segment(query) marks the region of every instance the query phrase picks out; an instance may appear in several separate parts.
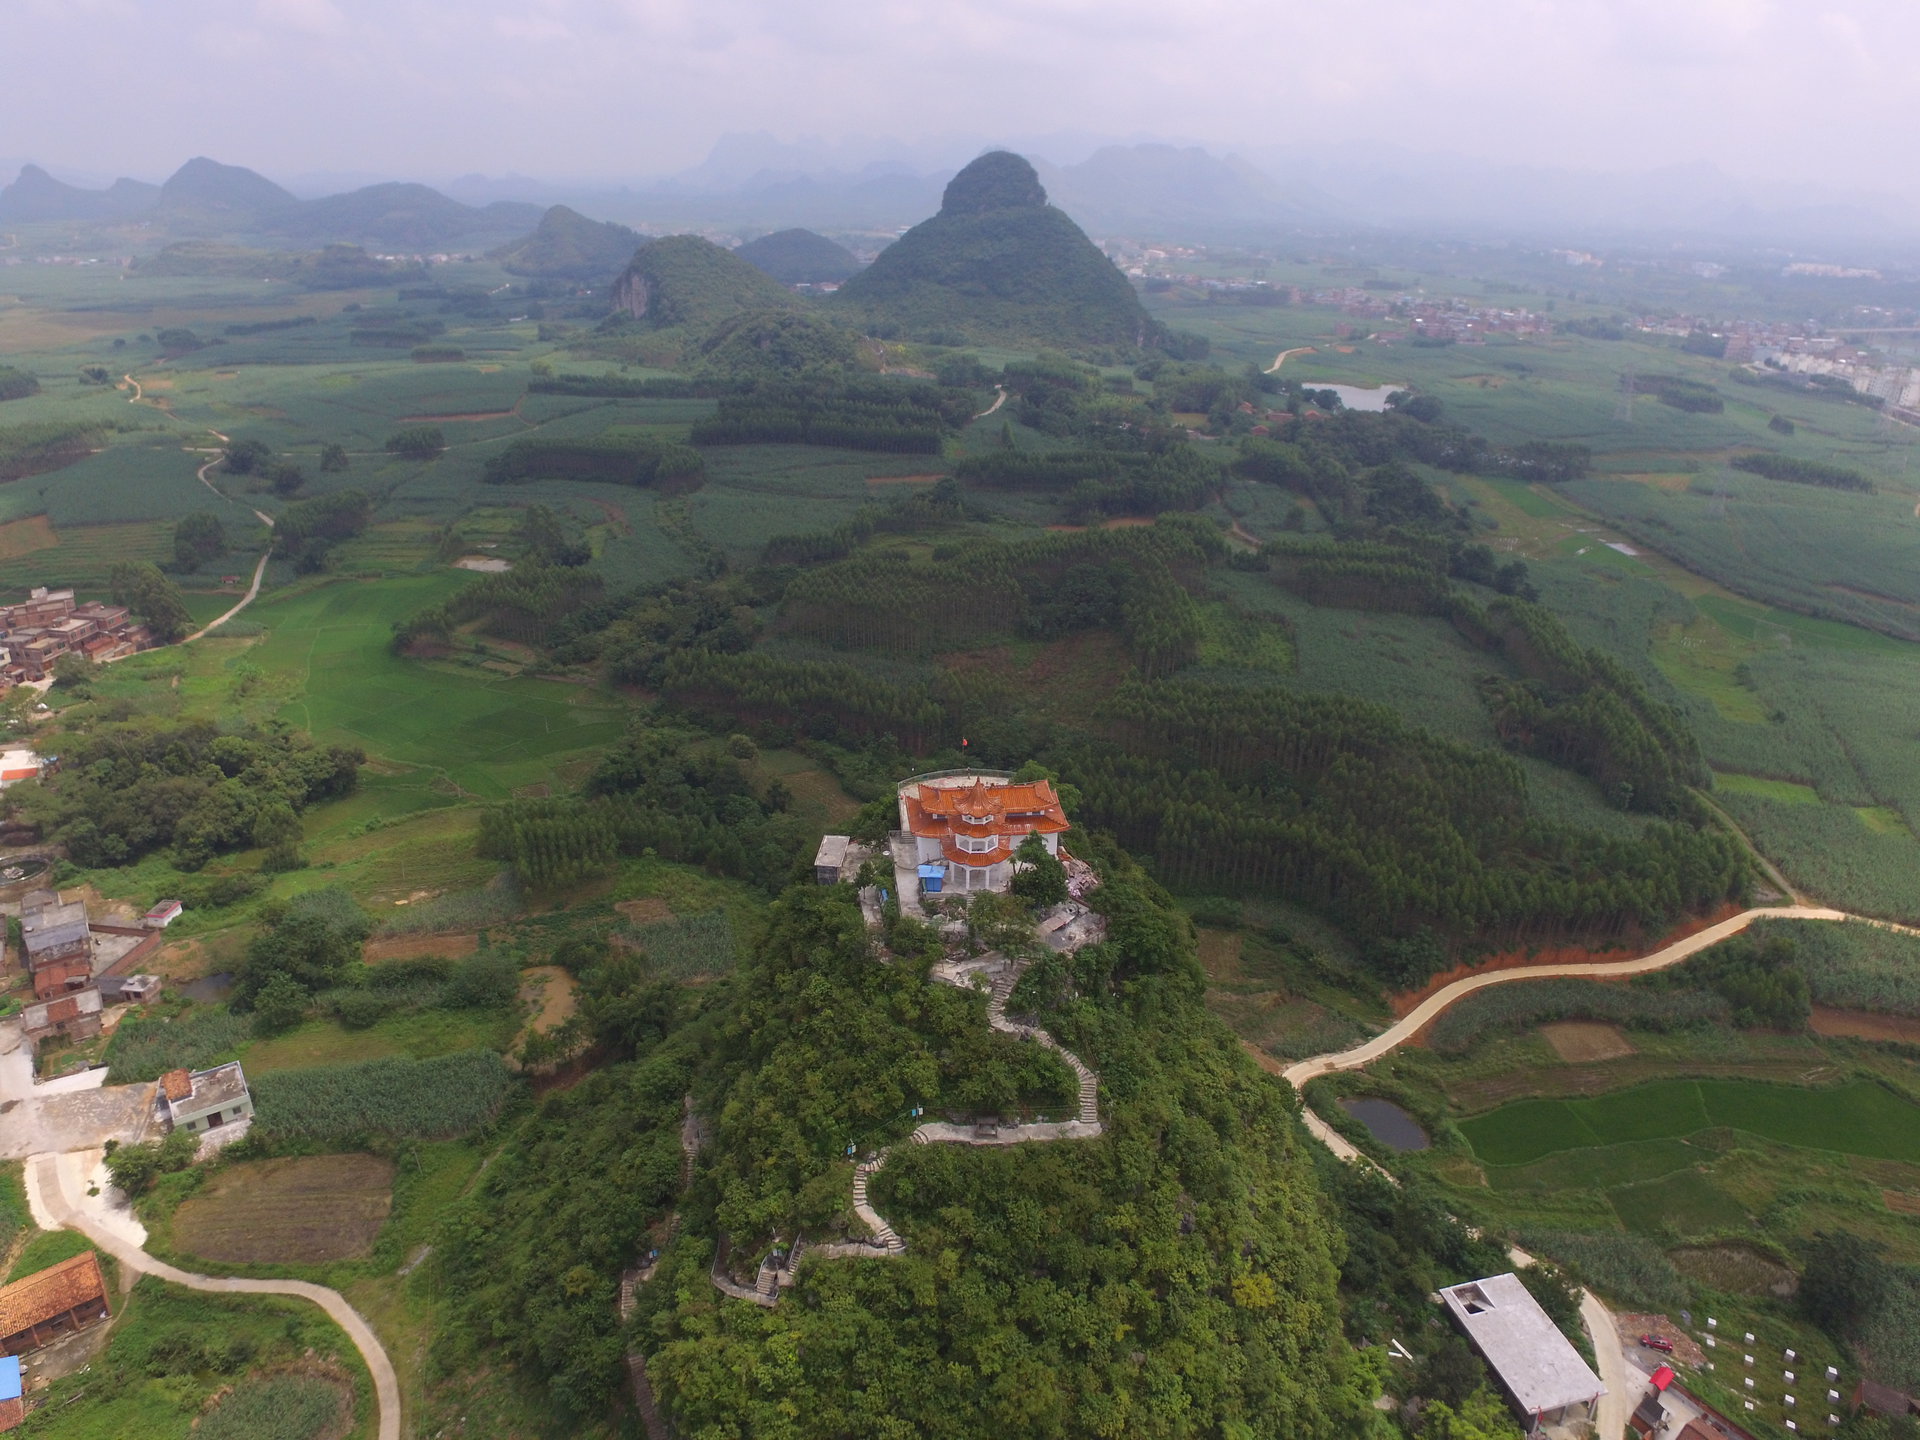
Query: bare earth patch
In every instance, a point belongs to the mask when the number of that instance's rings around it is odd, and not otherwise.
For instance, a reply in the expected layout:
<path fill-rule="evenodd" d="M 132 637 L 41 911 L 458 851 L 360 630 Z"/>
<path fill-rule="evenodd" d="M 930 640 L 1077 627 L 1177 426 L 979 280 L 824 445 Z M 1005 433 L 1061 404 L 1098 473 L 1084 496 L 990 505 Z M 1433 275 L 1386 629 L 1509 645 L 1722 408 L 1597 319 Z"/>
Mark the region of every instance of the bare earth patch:
<path fill-rule="evenodd" d="M 1883 1199 L 1889 1210 L 1898 1214 L 1920 1216 L 1920 1196 L 1899 1191 L 1883 1190 Z"/>
<path fill-rule="evenodd" d="M 1703 1348 L 1689 1335 L 1663 1314 L 1615 1314 L 1614 1320 L 1622 1345 L 1632 1351 L 1638 1344 L 1641 1334 L 1659 1334 L 1674 1342 L 1673 1359 L 1692 1368 L 1699 1368 L 1706 1359 Z"/>
<path fill-rule="evenodd" d="M 576 985 L 571 974 L 561 966 L 547 965 L 530 968 L 522 972 L 520 995 L 523 1002 L 538 1009 L 529 1018 L 526 1030 L 551 1030 L 571 1017 L 577 1010 Z"/>
<path fill-rule="evenodd" d="M 1538 1031 L 1562 1060 L 1571 1063 L 1595 1062 L 1625 1057 L 1636 1053 L 1635 1048 L 1618 1027 L 1608 1024 L 1584 1022 L 1558 1022 L 1540 1026 Z"/>
<path fill-rule="evenodd" d="M 871 485 L 915 484 L 936 482 L 947 477 L 943 474 L 885 475 L 871 475 L 866 478 L 867 483 Z"/>
<path fill-rule="evenodd" d="M 470 421 L 482 421 L 506 418 L 512 415 L 513 411 L 509 409 L 481 412 L 472 412 L 407 416 L 402 418 L 402 423 L 446 423 Z"/>
<path fill-rule="evenodd" d="M 474 953 L 478 947 L 478 932 L 451 933 L 381 937 L 368 940 L 363 948 L 363 958 L 368 964 L 430 956 L 460 958 Z"/>
<path fill-rule="evenodd" d="M 1241 959 L 1242 937 L 1240 932 L 1201 927 L 1199 932 L 1198 957 L 1208 980 L 1217 982 L 1241 979 Z"/>
<path fill-rule="evenodd" d="M 666 901 L 658 898 L 643 898 L 619 902 L 614 907 L 615 911 L 633 923 L 645 924 L 673 918 L 673 913 Z"/>
<path fill-rule="evenodd" d="M 47 516 L 36 515 L 0 524 L 0 559 L 11 559 L 58 546 L 60 542 Z"/>
<path fill-rule="evenodd" d="M 363 1154 L 341 1154 L 246 1162 L 219 1171 L 175 1212 L 172 1223 L 174 1242 L 182 1251 L 227 1263 L 324 1262 L 364 1255 L 370 1249 L 391 1208 L 394 1167 L 390 1160 Z"/>
<path fill-rule="evenodd" d="M 1817 1034 L 1920 1044 L 1920 1019 L 1887 1015 L 1871 1012 L 1814 1006 L 1811 1015 L 1811 1027 Z"/>

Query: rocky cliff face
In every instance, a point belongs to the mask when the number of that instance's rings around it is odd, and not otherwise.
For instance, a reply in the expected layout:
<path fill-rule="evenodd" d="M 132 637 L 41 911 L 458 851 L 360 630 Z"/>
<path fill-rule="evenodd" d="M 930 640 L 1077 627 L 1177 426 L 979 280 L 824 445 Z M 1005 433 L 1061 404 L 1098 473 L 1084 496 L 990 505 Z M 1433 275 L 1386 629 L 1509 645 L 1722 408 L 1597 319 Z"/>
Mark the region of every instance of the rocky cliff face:
<path fill-rule="evenodd" d="M 625 315 L 636 320 L 645 318 L 649 311 L 653 296 L 653 282 L 645 275 L 634 269 L 629 269 L 620 276 L 612 291 L 611 308 L 613 313 Z"/>

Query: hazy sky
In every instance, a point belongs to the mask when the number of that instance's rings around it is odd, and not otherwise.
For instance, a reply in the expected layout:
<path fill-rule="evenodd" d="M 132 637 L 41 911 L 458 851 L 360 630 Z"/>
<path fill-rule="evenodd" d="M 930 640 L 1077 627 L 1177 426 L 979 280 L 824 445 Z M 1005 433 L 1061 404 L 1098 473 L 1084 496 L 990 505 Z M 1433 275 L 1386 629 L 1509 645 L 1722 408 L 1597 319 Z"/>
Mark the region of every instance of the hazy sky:
<path fill-rule="evenodd" d="M 635 179 L 695 163 L 721 132 L 765 129 L 779 136 L 990 136 L 1064 131 L 1179 136 L 1220 144 L 1307 146 L 1322 154 L 1383 143 L 1528 163 L 1633 170 L 1705 158 L 1736 172 L 1909 190 L 1917 184 L 1909 154 L 1920 101 L 1920 6 L 1905 0 L 1281 0 L 696 0 L 7 0 L 0 4 L 0 153 L 64 167 L 158 178 L 195 153 L 283 175 L 327 169 L 435 179 L 470 171 Z"/>

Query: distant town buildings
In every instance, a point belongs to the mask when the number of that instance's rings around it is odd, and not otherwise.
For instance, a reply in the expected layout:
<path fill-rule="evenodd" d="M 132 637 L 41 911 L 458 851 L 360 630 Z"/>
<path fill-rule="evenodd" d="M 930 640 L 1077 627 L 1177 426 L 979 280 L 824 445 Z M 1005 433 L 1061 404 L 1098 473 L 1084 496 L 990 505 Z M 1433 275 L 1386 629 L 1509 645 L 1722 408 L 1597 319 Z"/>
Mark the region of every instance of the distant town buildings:
<path fill-rule="evenodd" d="M 7 686 L 48 679 L 58 658 L 68 654 L 80 654 L 93 661 L 104 661 L 154 646 L 151 630 L 135 619 L 127 608 L 94 602 L 76 604 L 73 590 L 33 589 L 26 601 L 0 607 L 0 678 Z"/>

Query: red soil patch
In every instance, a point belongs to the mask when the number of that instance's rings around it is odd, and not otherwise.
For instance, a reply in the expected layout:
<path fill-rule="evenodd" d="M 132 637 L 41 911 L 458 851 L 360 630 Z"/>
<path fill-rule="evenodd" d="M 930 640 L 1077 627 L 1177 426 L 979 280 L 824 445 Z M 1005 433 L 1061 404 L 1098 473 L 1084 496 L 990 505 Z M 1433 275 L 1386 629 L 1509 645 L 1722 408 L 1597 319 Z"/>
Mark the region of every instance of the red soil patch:
<path fill-rule="evenodd" d="M 949 477 L 943 473 L 933 474 L 889 475 L 871 475 L 866 478 L 866 484 L 875 485 L 932 483 Z"/>
<path fill-rule="evenodd" d="M 599 508 L 606 523 L 621 536 L 628 536 L 632 533 L 630 521 L 623 508 L 611 501 L 597 499 L 592 502 Z"/>
<path fill-rule="evenodd" d="M 1811 1027 L 1817 1034 L 1920 1044 L 1920 1019 L 1814 1005 L 1811 1015 Z"/>
<path fill-rule="evenodd" d="M 492 420 L 511 417 L 514 413 L 513 409 L 495 411 L 416 415 L 402 417 L 401 423 L 445 423 Z"/>
<path fill-rule="evenodd" d="M 363 958 L 366 963 L 411 959 L 429 956 L 459 958 L 475 953 L 478 947 L 478 932 L 408 935 L 371 939 L 364 945 Z"/>
<path fill-rule="evenodd" d="M 1619 962 L 1660 949 L 1740 913 L 1740 907 L 1730 903 L 1705 916 L 1691 918 L 1651 943 L 1629 938 L 1604 951 L 1578 946 L 1563 946 L 1499 952 L 1471 965 L 1458 965 L 1429 979 L 1420 989 L 1388 996 L 1390 1008 L 1395 1017 L 1405 1017 L 1424 999 L 1460 979 L 1497 970 L 1525 969 L 1565 964 Z"/>
<path fill-rule="evenodd" d="M 673 913 L 666 901 L 656 898 L 645 898 L 619 902 L 614 907 L 615 911 L 633 923 L 651 923 L 673 918 Z"/>

